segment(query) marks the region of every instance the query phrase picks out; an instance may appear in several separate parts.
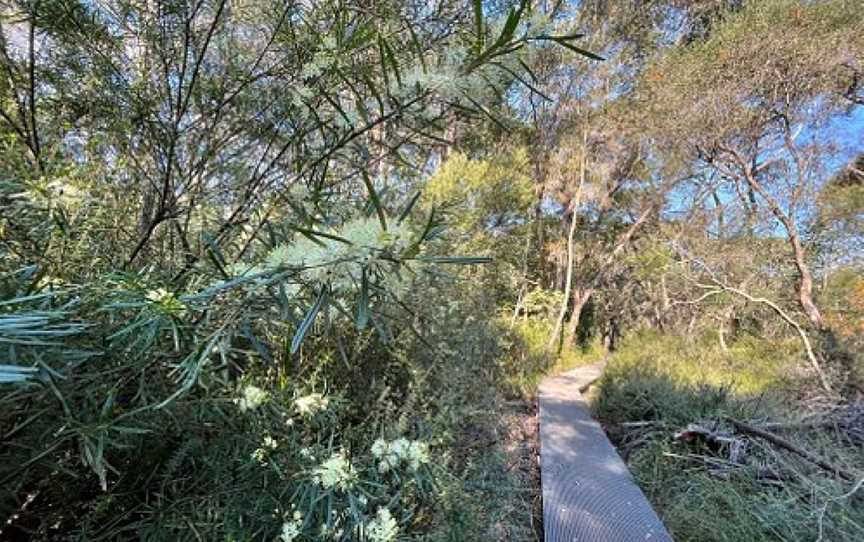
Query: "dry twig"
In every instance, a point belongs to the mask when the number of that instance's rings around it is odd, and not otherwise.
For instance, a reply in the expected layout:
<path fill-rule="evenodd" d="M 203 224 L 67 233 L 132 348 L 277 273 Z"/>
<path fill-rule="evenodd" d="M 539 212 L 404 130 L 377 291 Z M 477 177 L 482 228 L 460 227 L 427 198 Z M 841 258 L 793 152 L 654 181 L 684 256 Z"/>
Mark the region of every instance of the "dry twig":
<path fill-rule="evenodd" d="M 829 472 L 831 472 L 850 481 L 856 481 L 859 477 L 841 467 L 831 463 L 826 459 L 813 453 L 803 449 L 789 441 L 775 434 L 727 416 L 724 419 L 733 425 L 737 430 L 750 435 L 759 437 L 796 454 L 814 464 Z"/>

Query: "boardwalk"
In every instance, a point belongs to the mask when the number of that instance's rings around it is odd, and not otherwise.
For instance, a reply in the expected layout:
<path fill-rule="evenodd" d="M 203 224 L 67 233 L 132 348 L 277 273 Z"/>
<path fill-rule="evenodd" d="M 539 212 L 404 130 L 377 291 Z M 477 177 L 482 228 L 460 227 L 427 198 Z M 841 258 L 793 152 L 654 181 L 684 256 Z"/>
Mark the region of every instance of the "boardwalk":
<path fill-rule="evenodd" d="M 542 484 L 545 542 L 672 542 L 670 536 L 632 478 L 627 468 L 597 422 L 591 418 L 589 408 L 580 391 L 598 377 L 602 371 L 602 364 L 578 368 L 559 376 L 548 378 L 540 385 L 539 398 Z"/>

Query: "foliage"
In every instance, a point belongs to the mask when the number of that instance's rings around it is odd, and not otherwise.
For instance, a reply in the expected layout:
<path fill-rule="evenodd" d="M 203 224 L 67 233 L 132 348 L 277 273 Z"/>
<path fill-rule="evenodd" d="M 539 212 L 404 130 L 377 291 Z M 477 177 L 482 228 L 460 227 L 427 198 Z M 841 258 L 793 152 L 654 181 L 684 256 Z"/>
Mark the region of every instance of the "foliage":
<path fill-rule="evenodd" d="M 448 507 L 440 505 L 456 482 L 452 463 L 429 461 L 454 445 L 444 437 L 455 425 L 448 416 L 431 430 L 439 405 L 427 378 L 448 389 L 454 352 L 429 349 L 443 329 L 415 325 L 435 313 L 426 296 L 447 265 L 482 263 L 486 258 L 448 251 L 440 211 L 418 205 L 428 154 L 438 153 L 446 126 L 482 116 L 498 122 L 504 95 L 517 86 L 530 89 L 529 64 L 537 51 L 558 46 L 583 55 L 572 32 L 558 35 L 543 16 L 531 15 L 527 1 L 493 10 L 446 1 L 429 10 L 424 2 L 240 2 L 223 0 L 157 3 L 120 0 L 105 2 L 6 2 L 0 8 L 0 64 L 6 76 L 0 84 L 0 262 L 3 272 L 0 337 L 10 352 L 2 364 L 0 504 L 4 535 L 43 539 L 191 539 L 376 540 L 429 533 Z M 529 181 L 518 178 L 517 197 Z"/>
<path fill-rule="evenodd" d="M 650 102 L 655 108 L 651 120 L 667 129 L 674 123 L 678 124 L 676 134 L 685 133 L 689 127 L 698 127 L 698 138 L 723 140 L 735 137 L 735 132 L 772 121 L 771 111 L 803 110 L 813 106 L 817 97 L 823 98 L 826 106 L 840 99 L 851 76 L 847 60 L 859 57 L 864 44 L 857 26 L 861 7 L 842 0 L 816 3 L 803 3 L 792 0 L 770 0 L 748 3 L 742 9 L 727 13 L 706 38 L 672 50 L 646 72 L 645 86 L 658 96 Z"/>
<path fill-rule="evenodd" d="M 456 153 L 447 159 L 428 182 L 426 193 L 429 202 L 433 204 L 446 205 L 448 212 L 453 213 L 455 220 L 454 226 L 458 226 L 460 232 L 475 233 L 487 230 L 498 233 L 512 227 L 525 218 L 525 214 L 535 200 L 530 173 L 530 166 L 526 149 L 517 148 L 507 153 L 496 154 L 485 160 L 473 160 L 461 153 Z"/>
<path fill-rule="evenodd" d="M 554 324 L 551 317 L 541 318 L 536 317 L 520 319 L 510 323 L 506 317 L 501 317 L 499 323 L 503 346 L 505 350 L 499 361 L 502 372 L 502 380 L 499 384 L 509 396 L 533 398 L 541 380 L 550 374 L 556 374 L 581 366 L 601 361 L 607 355 L 599 341 L 593 339 L 587 344 L 574 347 L 568 346 L 556 355 L 547 348 Z"/>

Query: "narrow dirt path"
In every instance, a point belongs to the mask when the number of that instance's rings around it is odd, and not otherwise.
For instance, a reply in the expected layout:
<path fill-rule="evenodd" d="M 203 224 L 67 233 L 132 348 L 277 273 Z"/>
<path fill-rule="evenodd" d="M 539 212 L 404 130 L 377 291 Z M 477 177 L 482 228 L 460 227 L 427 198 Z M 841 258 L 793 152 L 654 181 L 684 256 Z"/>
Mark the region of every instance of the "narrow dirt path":
<path fill-rule="evenodd" d="M 600 425 L 591 416 L 588 403 L 581 392 L 602 374 L 603 362 L 575 369 L 561 375 L 548 378 L 541 383 L 539 391 L 539 411 L 544 532 L 546 542 L 672 542 L 671 537 L 637 485 Z"/>

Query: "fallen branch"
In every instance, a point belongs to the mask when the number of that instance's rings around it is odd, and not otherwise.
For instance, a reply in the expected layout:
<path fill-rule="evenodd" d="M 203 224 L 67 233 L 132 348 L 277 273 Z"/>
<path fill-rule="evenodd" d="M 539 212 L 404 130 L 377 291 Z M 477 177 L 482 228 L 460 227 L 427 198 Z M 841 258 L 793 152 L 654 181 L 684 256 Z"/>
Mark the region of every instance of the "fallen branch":
<path fill-rule="evenodd" d="M 725 452 L 728 456 L 728 461 L 738 464 L 742 462 L 747 450 L 746 442 L 739 438 L 725 432 L 711 430 L 702 425 L 696 424 L 690 424 L 683 430 L 678 432 L 673 435 L 674 440 L 688 443 L 697 442 L 701 442 L 711 450 L 716 453 Z"/>
<path fill-rule="evenodd" d="M 826 459 L 806 450 L 802 449 L 791 442 L 775 434 L 756 427 L 727 416 L 723 418 L 734 426 L 738 431 L 755 436 L 759 437 L 796 454 L 827 471 L 839 476 L 850 481 L 855 481 L 860 477 L 830 462 Z"/>

